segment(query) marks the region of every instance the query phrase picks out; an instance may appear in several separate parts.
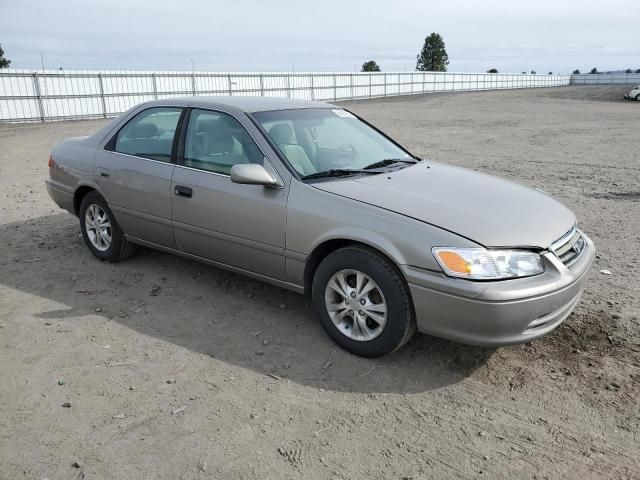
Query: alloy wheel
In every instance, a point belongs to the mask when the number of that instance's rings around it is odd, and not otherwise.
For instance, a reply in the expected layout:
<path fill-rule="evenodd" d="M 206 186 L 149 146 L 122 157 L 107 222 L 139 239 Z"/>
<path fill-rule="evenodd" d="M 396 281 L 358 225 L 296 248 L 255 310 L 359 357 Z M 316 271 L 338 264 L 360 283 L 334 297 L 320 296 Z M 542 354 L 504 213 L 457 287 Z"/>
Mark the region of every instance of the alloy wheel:
<path fill-rule="evenodd" d="M 87 209 L 85 215 L 85 227 L 88 238 L 93 247 L 102 252 L 106 251 L 110 248 L 112 241 L 112 237 L 111 222 L 107 213 L 102 207 L 96 204 L 90 204 Z"/>
<path fill-rule="evenodd" d="M 381 289 L 368 275 L 360 271 L 352 269 L 344 269 L 334 273 L 327 283 L 325 290 L 325 304 L 330 318 L 339 331 L 348 338 L 358 341 L 369 341 L 379 336 L 383 331 L 387 321 L 387 304 Z"/>

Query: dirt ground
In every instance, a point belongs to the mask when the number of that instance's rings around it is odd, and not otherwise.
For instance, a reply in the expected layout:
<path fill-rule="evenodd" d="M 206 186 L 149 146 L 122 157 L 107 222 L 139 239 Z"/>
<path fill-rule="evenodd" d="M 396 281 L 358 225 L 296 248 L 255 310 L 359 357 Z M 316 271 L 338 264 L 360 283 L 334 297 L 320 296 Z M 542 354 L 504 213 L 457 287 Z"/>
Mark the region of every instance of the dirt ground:
<path fill-rule="evenodd" d="M 0 479 L 281 479 L 576 478 L 640 478 L 640 188 L 639 103 L 621 101 L 623 87 L 584 87 L 448 94 L 358 102 L 348 105 L 423 157 L 469 167 L 544 189 L 575 210 L 582 228 L 594 239 L 599 252 L 581 304 L 560 329 L 532 344 L 496 349 L 480 349 L 420 335 L 398 354 L 378 360 L 358 359 L 338 349 L 322 331 L 304 297 L 243 277 L 177 257 L 147 250 L 118 265 L 97 262 L 81 242 L 77 219 L 59 210 L 49 199 L 44 187 L 49 149 L 58 139 L 92 133 L 103 121 L 84 121 L 24 126 L 0 125 Z"/>

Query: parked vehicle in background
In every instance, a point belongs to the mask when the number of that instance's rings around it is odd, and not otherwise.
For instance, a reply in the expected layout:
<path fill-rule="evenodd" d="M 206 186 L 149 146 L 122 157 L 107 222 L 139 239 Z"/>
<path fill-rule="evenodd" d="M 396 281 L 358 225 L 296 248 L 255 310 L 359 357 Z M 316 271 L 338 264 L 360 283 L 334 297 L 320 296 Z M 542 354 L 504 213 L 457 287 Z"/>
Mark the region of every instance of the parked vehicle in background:
<path fill-rule="evenodd" d="M 56 203 L 79 217 L 83 238 L 94 257 L 114 263 L 132 254 L 137 243 L 233 270 L 308 295 L 326 332 L 344 349 L 362 356 L 375 357 L 393 352 L 407 342 L 416 330 L 462 342 L 492 346 L 527 342 L 545 335 L 563 322 L 576 306 L 596 250 L 589 238 L 577 228 L 574 214 L 545 193 L 470 170 L 419 159 L 356 115 L 335 105 L 304 101 L 242 96 L 165 99 L 138 105 L 90 136 L 62 141 L 54 148 L 49 161 L 48 191 Z"/>
<path fill-rule="evenodd" d="M 638 101 L 640 101 L 640 85 L 635 87 L 634 87 L 626 94 L 624 96 L 625 99 L 630 99 Z"/>

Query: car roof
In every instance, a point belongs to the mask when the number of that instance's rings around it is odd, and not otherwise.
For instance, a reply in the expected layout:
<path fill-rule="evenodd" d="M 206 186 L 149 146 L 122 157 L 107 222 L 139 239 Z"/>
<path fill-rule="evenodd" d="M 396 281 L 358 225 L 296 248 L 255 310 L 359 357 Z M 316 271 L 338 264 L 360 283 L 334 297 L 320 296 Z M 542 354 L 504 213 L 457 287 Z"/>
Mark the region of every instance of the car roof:
<path fill-rule="evenodd" d="M 193 97 L 184 97 L 151 101 L 146 104 L 150 106 L 156 105 L 173 106 L 208 107 L 208 108 L 224 106 L 229 106 L 248 113 L 267 111 L 293 109 L 325 108 L 337 108 L 336 106 L 328 103 L 296 99 L 256 96 L 197 96 Z"/>

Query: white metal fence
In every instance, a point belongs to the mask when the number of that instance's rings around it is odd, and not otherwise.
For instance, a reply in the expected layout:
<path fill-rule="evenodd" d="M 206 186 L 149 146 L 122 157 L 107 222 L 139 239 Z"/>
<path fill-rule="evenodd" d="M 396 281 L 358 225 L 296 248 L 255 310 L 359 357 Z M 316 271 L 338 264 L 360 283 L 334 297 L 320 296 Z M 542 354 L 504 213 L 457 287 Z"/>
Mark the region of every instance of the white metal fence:
<path fill-rule="evenodd" d="M 603 73 L 599 74 L 577 74 L 571 75 L 571 85 L 587 85 L 610 84 L 640 85 L 640 73 L 614 73 L 608 74 Z"/>
<path fill-rule="evenodd" d="M 256 95 L 326 101 L 339 101 L 414 94 L 560 86 L 569 85 L 570 75 L 499 74 L 434 72 L 329 73 L 230 73 L 208 72 L 94 71 L 45 71 L 7 70 L 0 72 L 0 121 L 43 121 L 85 118 L 113 117 L 142 102 L 160 98 L 183 96 L 222 95 Z"/>

